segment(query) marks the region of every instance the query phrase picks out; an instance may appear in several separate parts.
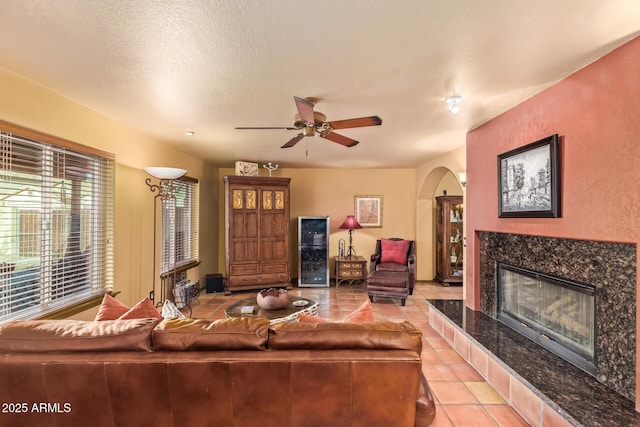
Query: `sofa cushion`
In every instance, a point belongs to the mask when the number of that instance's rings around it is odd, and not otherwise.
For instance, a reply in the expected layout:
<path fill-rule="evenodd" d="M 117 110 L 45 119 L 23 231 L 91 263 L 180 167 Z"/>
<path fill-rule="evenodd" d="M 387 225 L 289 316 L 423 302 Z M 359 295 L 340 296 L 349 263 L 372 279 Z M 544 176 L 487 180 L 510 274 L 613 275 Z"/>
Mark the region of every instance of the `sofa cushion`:
<path fill-rule="evenodd" d="M 410 241 L 408 240 L 399 240 L 381 239 L 381 263 L 396 263 L 406 265 L 407 261 L 408 252 Z"/>
<path fill-rule="evenodd" d="M 92 351 L 151 351 L 150 334 L 158 321 L 154 317 L 144 319 L 93 321 L 67 320 L 39 320 L 13 321 L 0 326 L 0 351 L 15 352 L 69 352 Z"/>
<path fill-rule="evenodd" d="M 368 323 L 373 322 L 374 318 L 371 302 L 368 298 L 363 304 L 351 313 L 344 317 L 340 322 L 347 323 Z M 298 315 L 298 322 L 305 322 L 318 323 L 329 322 L 329 320 L 320 317 L 308 315 L 302 313 Z"/>
<path fill-rule="evenodd" d="M 112 296 L 106 293 L 104 296 L 98 312 L 95 318 L 96 321 L 113 320 L 117 319 L 128 311 L 131 308 L 122 303 Z"/>
<path fill-rule="evenodd" d="M 389 272 L 406 272 L 409 270 L 408 269 L 407 265 L 397 264 L 399 263 L 386 262 L 388 263 L 382 263 L 376 264 L 376 271 Z"/>
<path fill-rule="evenodd" d="M 294 323 L 282 322 L 269 326 L 269 348 L 276 350 L 306 349 L 311 350 L 354 349 L 385 350 L 412 350 L 420 352 L 422 347 L 422 332 L 409 322 L 396 323 L 392 322 L 378 322 L 358 324 L 354 323 L 339 323 L 335 322 L 317 323 Z"/>
<path fill-rule="evenodd" d="M 265 350 L 267 345 L 269 320 L 265 318 L 235 318 L 215 320 L 167 318 L 160 322 L 152 332 L 153 350 L 171 351 L 182 350 Z"/>
<path fill-rule="evenodd" d="M 145 297 L 135 305 L 128 310 L 128 311 L 121 315 L 118 319 L 122 320 L 144 318 L 155 318 L 161 321 L 162 316 L 158 310 L 155 307 L 149 298 Z"/>

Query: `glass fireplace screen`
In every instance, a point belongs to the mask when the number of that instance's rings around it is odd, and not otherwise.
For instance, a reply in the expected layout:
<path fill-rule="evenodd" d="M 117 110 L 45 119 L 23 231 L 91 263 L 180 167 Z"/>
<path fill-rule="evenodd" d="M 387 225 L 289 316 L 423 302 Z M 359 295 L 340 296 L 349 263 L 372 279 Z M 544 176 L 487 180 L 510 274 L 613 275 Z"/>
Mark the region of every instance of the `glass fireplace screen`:
<path fill-rule="evenodd" d="M 498 316 L 502 321 L 506 317 L 512 318 L 524 328 L 533 328 L 544 340 L 553 341 L 582 357 L 593 360 L 595 345 L 595 316 L 594 289 L 589 286 L 556 278 L 525 269 L 500 263 L 498 267 L 499 291 L 501 295 L 499 299 Z"/>

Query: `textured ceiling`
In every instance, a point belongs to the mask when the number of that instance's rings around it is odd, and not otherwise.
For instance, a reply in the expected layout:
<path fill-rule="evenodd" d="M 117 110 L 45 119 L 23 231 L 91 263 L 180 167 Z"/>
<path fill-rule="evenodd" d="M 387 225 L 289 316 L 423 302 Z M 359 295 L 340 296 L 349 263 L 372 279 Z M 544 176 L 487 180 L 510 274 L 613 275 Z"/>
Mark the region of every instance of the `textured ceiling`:
<path fill-rule="evenodd" d="M 0 1 L 0 65 L 39 83 L 94 110 L 215 163 L 230 167 L 235 160 L 278 163 L 283 167 L 414 167 L 464 144 L 466 133 L 640 34 L 640 0 L 405 0 L 399 1 L 377 0 L 197 0 L 187 1 L 165 0 L 22 0 Z M 291 96 L 320 98 L 316 108 L 332 120 L 378 115 L 383 119 L 382 126 L 342 130 L 338 132 L 362 142 L 349 149 L 316 136 L 305 138 L 292 149 L 279 148 L 296 133 L 284 130 L 238 131 L 235 126 L 291 126 L 295 109 Z M 463 97 L 461 113 L 455 116 L 448 112 L 443 98 L 455 94 Z M 188 138 L 186 130 L 196 131 Z"/>

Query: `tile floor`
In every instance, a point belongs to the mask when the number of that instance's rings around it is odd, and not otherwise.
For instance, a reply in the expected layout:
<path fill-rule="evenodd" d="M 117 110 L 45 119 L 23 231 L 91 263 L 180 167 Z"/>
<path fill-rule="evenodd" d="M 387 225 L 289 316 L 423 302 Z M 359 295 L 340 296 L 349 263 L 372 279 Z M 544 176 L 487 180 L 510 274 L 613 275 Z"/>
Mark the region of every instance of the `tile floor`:
<path fill-rule="evenodd" d="M 432 282 L 419 282 L 403 308 L 398 300 L 392 300 L 384 298 L 376 299 L 373 305 L 375 320 L 403 321 L 408 320 L 423 331 L 424 341 L 422 356 L 424 373 L 430 384 L 437 404 L 437 415 L 432 427 L 515 427 L 528 425 L 508 403 L 433 329 L 429 325 L 428 306 L 425 299 L 460 299 L 462 295 L 462 287 L 444 287 Z M 319 316 L 331 319 L 340 319 L 363 303 L 367 297 L 363 284 L 350 287 L 342 285 L 338 290 L 333 285 L 329 288 L 292 288 L 289 294 L 302 296 L 319 302 Z M 229 296 L 215 293 L 210 294 L 202 293 L 199 298 L 199 302 L 194 303 L 192 317 L 212 319 L 224 318 L 224 308 L 239 299 L 245 299 L 254 295 L 256 291 L 235 293 Z"/>

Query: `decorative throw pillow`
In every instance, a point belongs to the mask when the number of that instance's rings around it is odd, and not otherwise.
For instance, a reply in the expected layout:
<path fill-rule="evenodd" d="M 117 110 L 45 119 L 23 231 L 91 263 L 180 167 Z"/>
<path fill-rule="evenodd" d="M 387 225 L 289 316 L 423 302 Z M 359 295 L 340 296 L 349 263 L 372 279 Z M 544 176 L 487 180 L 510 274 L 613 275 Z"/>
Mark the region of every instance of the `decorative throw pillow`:
<path fill-rule="evenodd" d="M 363 304 L 351 313 L 345 317 L 342 321 L 344 323 L 368 323 L 373 322 L 373 312 L 371 302 L 368 298 Z"/>
<path fill-rule="evenodd" d="M 117 300 L 112 296 L 108 294 L 105 294 L 98 312 L 96 316 L 95 321 L 115 320 L 127 312 L 130 308 Z"/>
<path fill-rule="evenodd" d="M 407 257 L 410 240 L 397 240 L 381 239 L 381 263 L 392 262 L 407 265 Z"/>
<path fill-rule="evenodd" d="M 145 297 L 144 299 L 139 302 L 125 313 L 118 318 L 121 320 L 131 319 L 150 318 L 155 318 L 162 321 L 162 317 L 149 298 Z"/>
<path fill-rule="evenodd" d="M 337 323 L 370 323 L 374 320 L 373 316 L 373 312 L 370 300 L 368 298 L 362 305 L 342 319 Z M 303 314 L 298 315 L 298 322 L 317 323 L 322 323 L 329 322 L 329 320 L 315 316 Z"/>
<path fill-rule="evenodd" d="M 179 318 L 181 319 L 186 318 L 184 315 L 177 307 L 173 302 L 169 300 L 165 300 L 161 312 L 162 317 L 166 319 L 167 318 Z"/>

